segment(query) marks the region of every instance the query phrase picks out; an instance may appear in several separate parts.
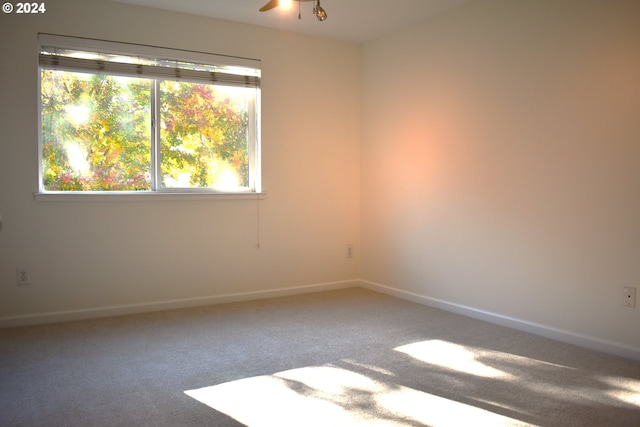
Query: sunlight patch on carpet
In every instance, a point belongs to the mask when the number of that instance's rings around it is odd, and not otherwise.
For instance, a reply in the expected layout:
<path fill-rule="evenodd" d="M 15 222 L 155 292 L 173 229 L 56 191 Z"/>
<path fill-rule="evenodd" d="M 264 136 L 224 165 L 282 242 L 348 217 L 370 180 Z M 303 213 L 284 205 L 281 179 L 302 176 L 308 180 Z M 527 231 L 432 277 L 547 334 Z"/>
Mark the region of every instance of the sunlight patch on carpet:
<path fill-rule="evenodd" d="M 621 402 L 640 408 L 640 380 L 633 379 L 629 378 L 609 376 L 602 376 L 598 378 L 604 383 L 608 385 L 611 389 L 606 391 L 607 395 Z"/>
<path fill-rule="evenodd" d="M 325 426 L 414 426 L 419 423 L 436 427 L 456 425 L 495 426 L 521 426 L 530 424 L 469 405 L 393 383 L 382 382 L 356 372 L 332 365 L 324 365 L 290 370 L 274 374 L 248 378 L 199 389 L 184 391 L 187 395 L 220 412 L 224 413 L 249 427 Z"/>
<path fill-rule="evenodd" d="M 463 346 L 456 344 L 439 340 L 430 340 L 397 347 L 394 350 L 404 353 L 418 360 L 472 375 L 491 378 L 513 379 L 513 375 L 490 366 L 478 360 L 476 353 Z"/>

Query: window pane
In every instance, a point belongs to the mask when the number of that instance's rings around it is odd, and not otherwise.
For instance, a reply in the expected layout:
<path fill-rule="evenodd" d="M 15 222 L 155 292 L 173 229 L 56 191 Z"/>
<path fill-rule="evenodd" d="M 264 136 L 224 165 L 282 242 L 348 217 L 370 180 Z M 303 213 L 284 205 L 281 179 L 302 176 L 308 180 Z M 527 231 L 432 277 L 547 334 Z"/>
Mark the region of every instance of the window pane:
<path fill-rule="evenodd" d="M 124 191 L 147 190 L 151 189 L 151 152 L 150 145 L 151 81 L 147 79 L 132 78 L 42 69 L 41 74 L 42 118 L 42 177 L 44 191 Z"/>
<path fill-rule="evenodd" d="M 172 81 L 163 81 L 160 85 L 161 128 L 160 133 L 160 164 L 161 186 L 165 188 L 209 188 L 227 191 L 244 190 L 250 188 L 249 175 L 249 109 L 256 89 Z"/>

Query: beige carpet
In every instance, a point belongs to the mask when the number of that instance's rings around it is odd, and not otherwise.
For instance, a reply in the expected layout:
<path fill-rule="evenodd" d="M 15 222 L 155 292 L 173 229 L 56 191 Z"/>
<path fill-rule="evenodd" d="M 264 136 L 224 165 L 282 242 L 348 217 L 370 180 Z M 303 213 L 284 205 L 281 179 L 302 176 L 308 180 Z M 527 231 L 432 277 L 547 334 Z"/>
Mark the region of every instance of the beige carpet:
<path fill-rule="evenodd" d="M 0 330 L 0 425 L 5 426 L 361 426 L 467 426 L 526 425 L 549 426 L 640 426 L 640 362 L 606 355 L 404 301 L 359 288 L 344 290 L 185 310 Z"/>

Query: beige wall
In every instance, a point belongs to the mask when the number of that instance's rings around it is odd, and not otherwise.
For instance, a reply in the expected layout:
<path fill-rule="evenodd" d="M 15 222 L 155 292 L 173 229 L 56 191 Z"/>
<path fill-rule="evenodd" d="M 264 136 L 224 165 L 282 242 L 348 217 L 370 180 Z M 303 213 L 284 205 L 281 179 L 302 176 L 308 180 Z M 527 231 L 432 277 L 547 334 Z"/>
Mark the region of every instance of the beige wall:
<path fill-rule="evenodd" d="M 359 160 L 360 52 L 358 46 L 233 23 L 101 1 L 56 0 L 47 3 L 47 13 L 37 16 L 0 15 L 1 56 L 0 69 L 0 212 L 4 226 L 0 234 L 0 320 L 17 316 L 209 297 L 250 292 L 270 292 L 275 289 L 347 281 L 358 278 L 358 259 L 345 259 L 345 244 L 359 241 L 359 167 Z M 32 193 L 37 189 L 37 32 L 121 41 L 255 58 L 263 60 L 262 110 L 263 182 L 267 196 L 259 206 L 261 249 L 256 250 L 258 209 L 256 200 L 189 201 L 59 202 L 33 201 Z M 33 284 L 17 287 L 15 268 L 28 266 Z"/>
<path fill-rule="evenodd" d="M 362 277 L 370 282 L 430 300 L 496 314 L 632 348 L 640 356 L 640 310 L 622 307 L 623 286 L 640 287 L 640 24 L 640 1 L 501 0 L 474 2 L 429 21 L 363 47 L 362 188 Z"/>

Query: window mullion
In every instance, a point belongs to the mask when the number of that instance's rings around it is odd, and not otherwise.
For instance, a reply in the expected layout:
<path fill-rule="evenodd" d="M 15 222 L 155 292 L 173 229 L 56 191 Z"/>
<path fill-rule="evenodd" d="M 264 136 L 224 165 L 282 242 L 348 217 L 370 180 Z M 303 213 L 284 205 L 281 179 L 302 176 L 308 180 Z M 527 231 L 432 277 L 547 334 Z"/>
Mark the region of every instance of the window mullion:
<path fill-rule="evenodd" d="M 160 81 L 154 78 L 151 92 L 151 142 L 151 186 L 153 191 L 159 191 L 161 183 L 160 180 L 161 179 L 160 168 L 161 163 L 160 158 L 160 109 Z"/>
<path fill-rule="evenodd" d="M 249 116 L 248 137 L 249 172 L 249 185 L 252 191 L 257 192 L 261 192 L 261 184 L 259 179 L 260 175 L 260 158 L 261 154 L 259 150 L 260 146 L 258 141 L 259 135 L 258 131 L 259 127 L 257 110 L 259 102 L 258 95 L 258 91 L 256 90 L 250 99 L 248 112 Z"/>

